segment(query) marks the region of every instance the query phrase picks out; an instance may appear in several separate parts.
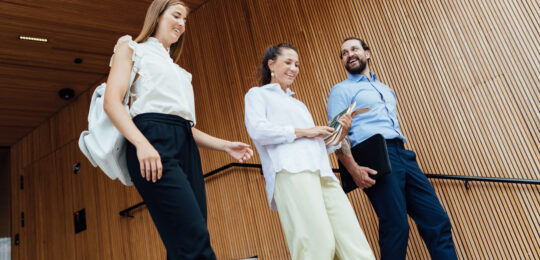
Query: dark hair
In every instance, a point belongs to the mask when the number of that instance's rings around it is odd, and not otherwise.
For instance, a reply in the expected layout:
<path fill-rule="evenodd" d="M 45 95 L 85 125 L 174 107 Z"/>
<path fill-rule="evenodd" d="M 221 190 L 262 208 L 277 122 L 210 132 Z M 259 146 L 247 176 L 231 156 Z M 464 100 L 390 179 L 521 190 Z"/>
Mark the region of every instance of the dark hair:
<path fill-rule="evenodd" d="M 342 44 L 346 42 L 347 41 L 351 40 L 355 40 L 359 41 L 364 51 L 369 51 L 370 49 L 368 45 L 361 39 L 356 37 L 347 37 L 349 38 L 345 38 L 342 42 Z M 342 54 L 340 49 L 339 55 L 340 59 L 342 58 Z"/>
<path fill-rule="evenodd" d="M 279 56 L 282 54 L 282 49 L 289 49 L 293 50 L 297 53 L 297 49 L 293 45 L 286 43 L 280 43 L 277 45 L 272 45 L 267 48 L 263 56 L 262 62 L 259 69 L 259 82 L 260 86 L 266 85 L 267 84 L 271 82 L 271 72 L 268 66 L 268 61 L 270 60 L 274 60 Z"/>

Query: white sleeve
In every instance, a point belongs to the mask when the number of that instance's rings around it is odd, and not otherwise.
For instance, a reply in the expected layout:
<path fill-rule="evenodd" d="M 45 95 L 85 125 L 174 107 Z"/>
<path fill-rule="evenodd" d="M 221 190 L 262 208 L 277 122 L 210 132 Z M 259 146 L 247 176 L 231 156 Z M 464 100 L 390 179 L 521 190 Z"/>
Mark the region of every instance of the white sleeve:
<path fill-rule="evenodd" d="M 295 130 L 292 125 L 278 125 L 267 120 L 267 114 L 266 103 L 264 99 L 256 89 L 251 89 L 245 96 L 245 123 L 248 133 L 253 140 L 262 145 L 268 145 L 286 143 L 291 143 L 296 139 Z"/>
<path fill-rule="evenodd" d="M 326 146 L 327 154 L 330 154 L 341 148 L 342 144 L 341 142 L 337 145 L 328 145 Z"/>
<path fill-rule="evenodd" d="M 114 53 L 116 53 L 119 46 L 122 42 L 128 42 L 128 46 L 133 50 L 132 61 L 134 62 L 133 71 L 137 73 L 139 73 L 140 60 L 141 60 L 142 54 L 137 42 L 133 41 L 131 36 L 130 35 L 127 35 L 120 37 L 114 47 Z M 112 66 L 112 59 L 114 58 L 114 54 L 111 58 L 109 66 Z"/>

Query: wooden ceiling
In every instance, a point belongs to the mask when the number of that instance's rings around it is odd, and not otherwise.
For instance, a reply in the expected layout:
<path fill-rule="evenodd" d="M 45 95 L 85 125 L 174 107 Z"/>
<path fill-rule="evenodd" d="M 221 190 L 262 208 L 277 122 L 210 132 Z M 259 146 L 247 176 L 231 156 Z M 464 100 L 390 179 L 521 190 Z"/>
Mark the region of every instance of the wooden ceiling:
<path fill-rule="evenodd" d="M 108 72 L 108 63 L 114 44 L 119 37 L 126 34 L 136 36 L 141 28 L 146 10 L 152 0 L 102 0 L 98 1 L 76 0 L 2 0 L 0 6 L 0 146 L 10 146 L 44 121 L 69 102 L 60 98 L 58 92 L 61 88 L 72 88 L 77 96 L 105 79 Z M 19 40 L 20 35 L 47 38 L 48 43 Z M 190 0 L 185 2 L 193 12 L 207 0 Z M 83 61 L 78 64 L 74 62 L 78 58 Z"/>

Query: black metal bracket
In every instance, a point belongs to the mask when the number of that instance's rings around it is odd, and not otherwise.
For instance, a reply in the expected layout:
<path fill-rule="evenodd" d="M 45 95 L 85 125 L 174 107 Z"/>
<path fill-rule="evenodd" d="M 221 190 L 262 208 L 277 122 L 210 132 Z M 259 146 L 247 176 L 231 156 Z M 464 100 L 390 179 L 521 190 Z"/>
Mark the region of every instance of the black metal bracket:
<path fill-rule="evenodd" d="M 522 179 L 499 178 L 491 177 L 477 177 L 465 176 L 453 175 L 431 174 L 425 174 L 427 178 L 434 179 L 442 179 L 464 181 L 465 187 L 468 191 L 470 188 L 469 182 L 474 181 L 491 182 L 508 183 L 525 184 L 536 185 L 540 185 L 540 180 Z M 205 179 L 232 167 L 256 168 L 261 169 L 261 175 L 262 173 L 262 168 L 261 164 L 237 163 L 231 163 L 216 169 L 204 175 Z M 121 216 L 130 217 L 134 217 L 131 213 L 131 211 L 145 204 L 144 201 L 133 206 L 121 211 L 120 214 Z M 339 172 L 339 169 L 332 168 L 333 172 Z"/>
<path fill-rule="evenodd" d="M 120 214 L 121 216 L 133 218 L 135 217 L 131 214 L 131 211 L 135 209 L 144 205 L 145 204 L 144 201 L 121 211 Z"/>
<path fill-rule="evenodd" d="M 79 173 L 81 168 L 80 163 L 76 163 L 73 167 L 73 172 L 74 174 L 78 174 Z"/>

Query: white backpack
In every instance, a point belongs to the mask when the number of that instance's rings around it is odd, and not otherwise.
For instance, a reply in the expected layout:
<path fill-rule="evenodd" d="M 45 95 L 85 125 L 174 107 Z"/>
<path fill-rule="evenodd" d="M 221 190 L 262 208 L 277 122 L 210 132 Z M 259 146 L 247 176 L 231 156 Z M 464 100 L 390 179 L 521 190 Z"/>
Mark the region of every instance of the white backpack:
<path fill-rule="evenodd" d="M 98 167 L 109 177 L 114 180 L 118 178 L 124 185 L 129 186 L 133 185 L 128 170 L 126 160 L 126 149 L 127 145 L 124 137 L 113 124 L 104 110 L 103 106 L 106 83 L 102 83 L 94 92 L 91 101 L 88 118 L 88 130 L 82 132 L 79 139 L 79 147 L 82 152 L 88 159 L 94 167 Z M 124 108 L 129 111 L 128 103 L 129 99 L 131 85 L 133 81 L 135 73 L 132 73 L 129 87 L 123 102 Z"/>

